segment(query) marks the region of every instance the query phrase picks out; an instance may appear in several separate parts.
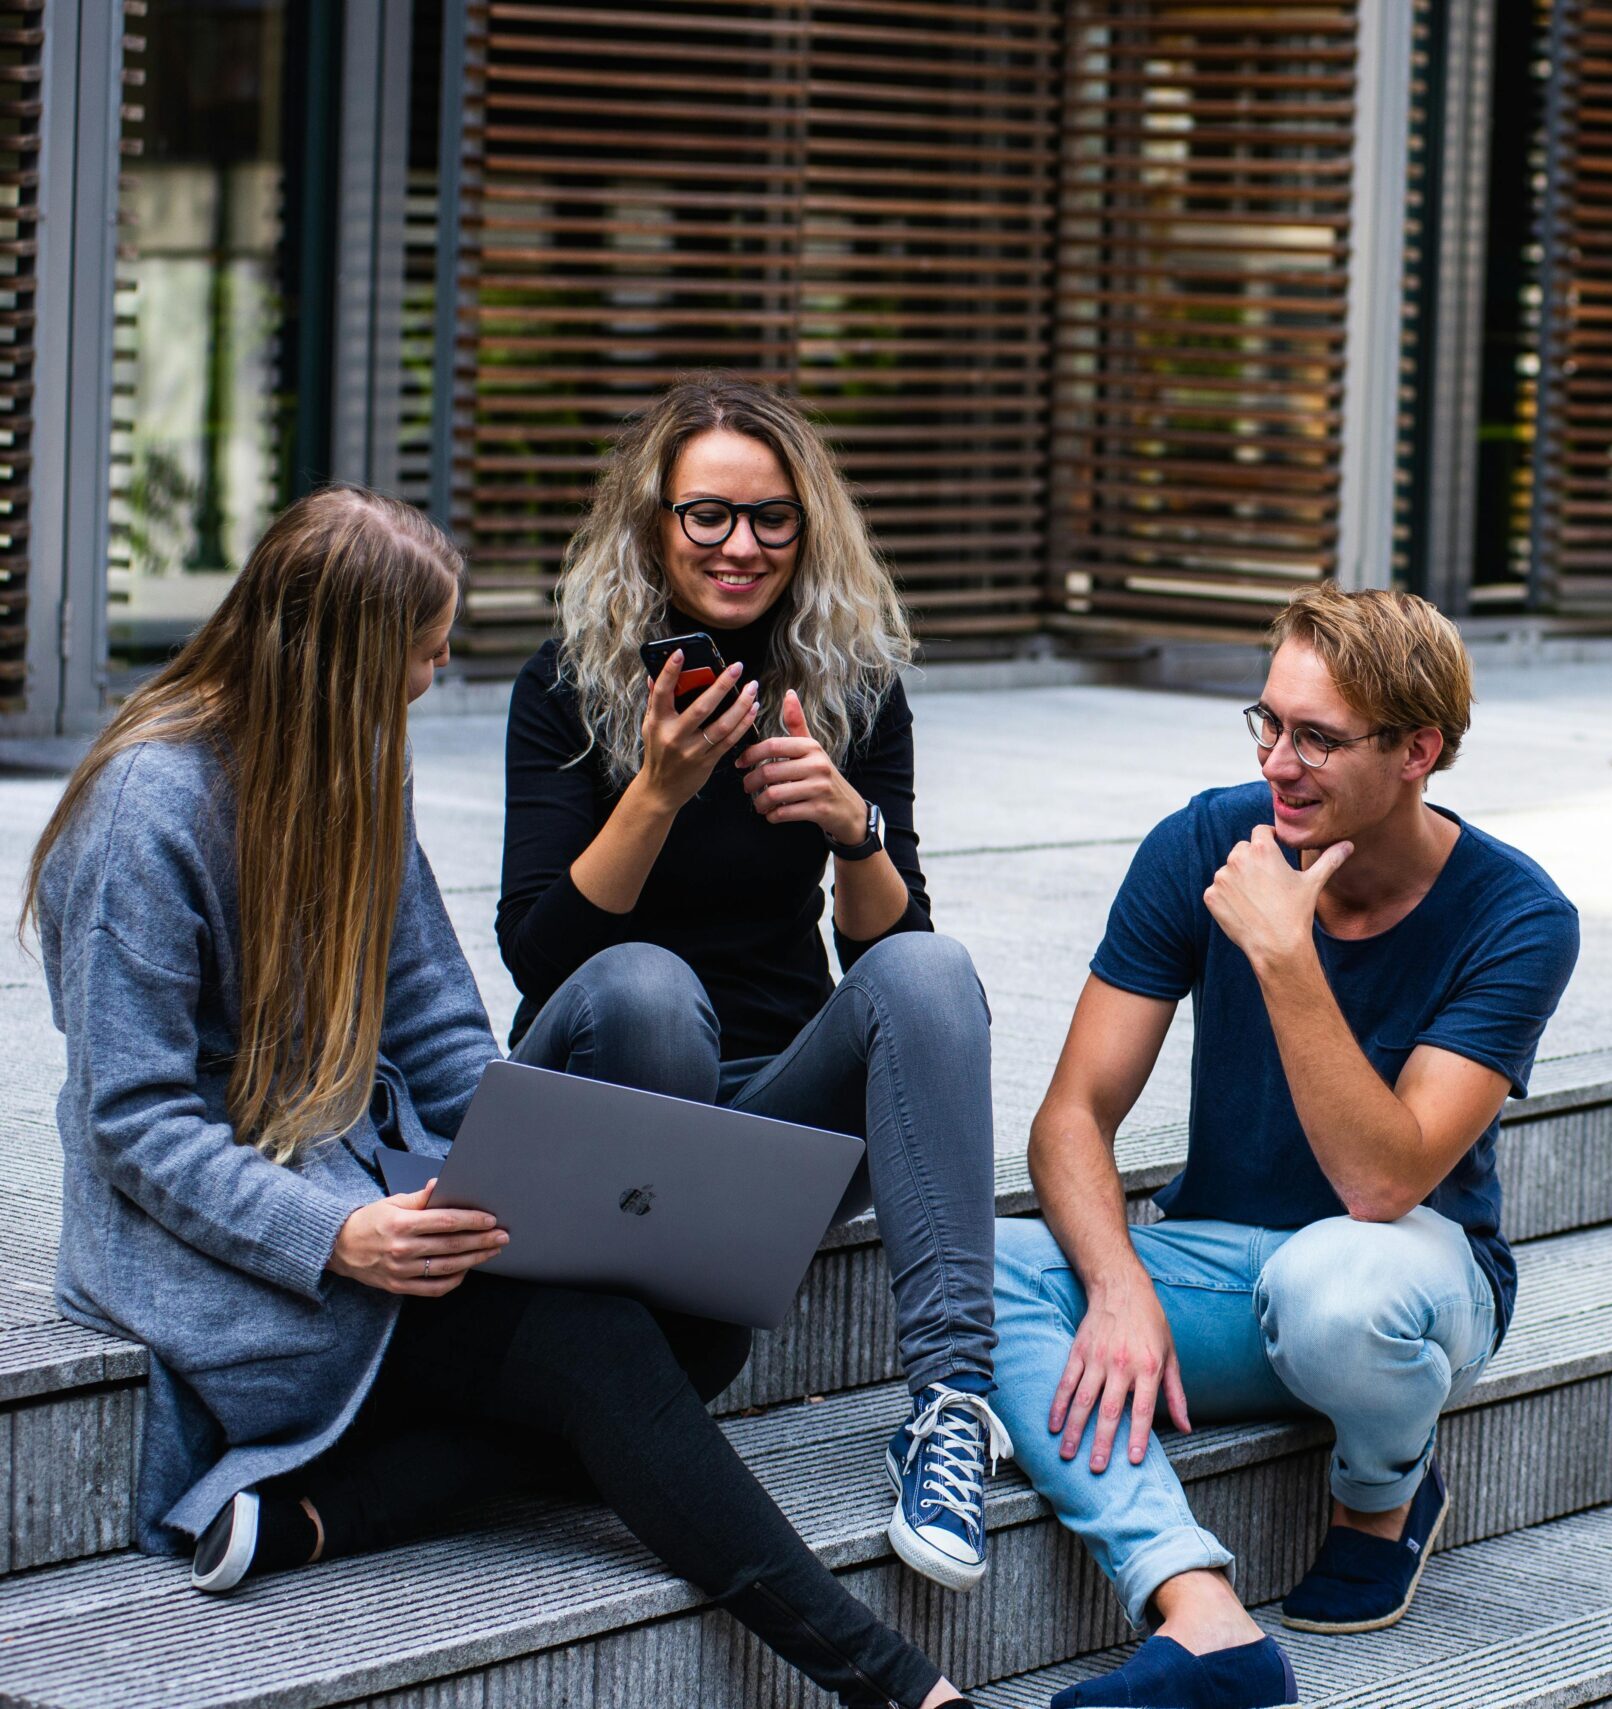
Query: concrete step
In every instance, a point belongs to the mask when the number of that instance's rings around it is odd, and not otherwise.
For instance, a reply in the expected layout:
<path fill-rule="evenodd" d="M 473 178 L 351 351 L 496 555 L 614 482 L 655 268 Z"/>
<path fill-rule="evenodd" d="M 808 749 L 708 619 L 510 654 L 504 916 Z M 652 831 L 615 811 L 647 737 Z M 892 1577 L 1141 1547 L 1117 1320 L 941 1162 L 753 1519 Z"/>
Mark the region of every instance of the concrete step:
<path fill-rule="evenodd" d="M 823 1703 L 726 1618 L 648 1558 L 609 1514 L 588 1505 L 536 1502 L 509 1509 L 455 1534 L 250 1585 L 225 1602 L 192 1594 L 183 1564 L 121 1554 L 23 1573 L 0 1586 L 0 1702 L 26 1709 L 183 1709 L 187 1706 L 364 1704 L 383 1709 L 463 1709 L 464 1705 L 585 1703 L 604 1709 L 687 1702 L 714 1709 Z M 1082 1551 L 1015 1474 L 1005 1473 L 991 1489 L 992 1572 L 971 1598 L 950 1597 L 895 1563 L 883 1538 L 890 1502 L 881 1467 L 882 1442 L 905 1406 L 899 1386 L 883 1385 L 726 1423 L 732 1440 L 824 1560 L 889 1620 L 911 1634 L 961 1683 L 1001 1679 L 1119 1643 L 1126 1635 L 1117 1605 Z M 1445 1420 L 1440 1443 L 1453 1497 L 1444 1542 L 1453 1547 L 1612 1500 L 1612 1228 L 1557 1236 L 1522 1249 L 1519 1317 L 1500 1357 L 1464 1405 Z M 1260 1603 L 1284 1592 L 1314 1553 L 1325 1522 L 1326 1427 L 1309 1421 L 1220 1427 L 1166 1442 L 1201 1518 L 1238 1553 L 1242 1593 Z"/>
<path fill-rule="evenodd" d="M 50 1291 L 59 1221 L 59 1157 L 54 1136 L 41 1129 L 26 1136 L 15 1184 L 24 1229 L 0 1294 L 0 1575 L 126 1546 L 131 1536 L 133 1468 L 147 1359 L 143 1347 L 63 1323 L 55 1314 Z M 795 1309 L 778 1332 L 758 1336 L 750 1364 L 717 1404 L 722 1415 L 891 1380 L 898 1374 L 892 1301 L 875 1219 L 867 1215 L 831 1232 L 809 1270 Z M 1531 1098 L 1507 1106 L 1500 1150 L 1508 1227 L 1519 1240 L 1612 1221 L 1612 1050 L 1540 1063 Z M 1152 1215 L 1149 1195 L 1176 1173 L 1185 1154 L 1185 1121 L 1121 1134 L 1118 1150 L 1135 1221 Z M 1036 1203 L 1022 1153 L 997 1161 L 997 1209 L 1001 1215 L 1028 1214 Z"/>
<path fill-rule="evenodd" d="M 1451 1709 L 1457 1706 L 1537 1706 L 1550 1709 L 1601 1702 L 1612 1689 L 1612 1507 L 1599 1509 L 1446 1552 L 1430 1565 L 1411 1611 L 1400 1624 L 1384 1632 L 1333 1638 L 1286 1631 L 1274 1603 L 1256 1611 L 1256 1619 L 1288 1649 L 1305 1703 L 1315 1709 Z M 1135 1648 L 1134 1644 L 983 1687 L 974 1694 L 986 1709 L 1044 1709 L 1055 1691 L 1119 1666 Z"/>

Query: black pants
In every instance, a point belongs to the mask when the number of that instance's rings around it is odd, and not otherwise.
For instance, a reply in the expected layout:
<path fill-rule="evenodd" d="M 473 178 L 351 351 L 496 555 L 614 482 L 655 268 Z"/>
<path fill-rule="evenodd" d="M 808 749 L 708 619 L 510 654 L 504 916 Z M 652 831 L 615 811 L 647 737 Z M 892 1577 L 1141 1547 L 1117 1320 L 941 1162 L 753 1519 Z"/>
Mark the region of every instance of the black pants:
<path fill-rule="evenodd" d="M 882 1624 L 821 1565 L 731 1447 L 704 1405 L 735 1378 L 749 1353 L 748 1330 L 652 1311 L 624 1297 L 473 1275 L 447 1297 L 406 1301 L 376 1383 L 352 1429 L 328 1456 L 282 1483 L 283 1492 L 307 1497 L 320 1512 L 330 1556 L 382 1547 L 425 1528 L 455 1507 L 515 1487 L 530 1489 L 535 1466 L 543 1487 L 595 1492 L 658 1558 L 725 1607 L 789 1662 L 849 1705 L 912 1709 L 930 1692 L 940 1673 L 922 1652 Z"/>

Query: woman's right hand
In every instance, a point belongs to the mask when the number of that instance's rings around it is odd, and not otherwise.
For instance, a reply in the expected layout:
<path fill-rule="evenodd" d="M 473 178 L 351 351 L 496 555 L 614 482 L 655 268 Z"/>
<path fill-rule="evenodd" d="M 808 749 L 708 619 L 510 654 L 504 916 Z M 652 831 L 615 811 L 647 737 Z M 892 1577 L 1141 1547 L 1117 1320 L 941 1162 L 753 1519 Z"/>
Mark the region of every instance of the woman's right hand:
<path fill-rule="evenodd" d="M 354 1210 L 339 1230 L 327 1269 L 336 1274 L 391 1293 L 438 1298 L 458 1287 L 468 1272 L 496 1255 L 507 1244 L 508 1236 L 488 1213 L 466 1209 L 426 1209 L 435 1182 L 435 1178 L 415 1193 L 392 1195 Z"/>
<path fill-rule="evenodd" d="M 672 655 L 651 683 L 649 701 L 642 726 L 644 757 L 638 781 L 662 811 L 673 814 L 697 793 L 710 776 L 722 755 L 740 743 L 754 721 L 759 684 L 755 679 L 744 685 L 734 706 L 707 728 L 701 727 L 736 686 L 742 676 L 742 661 L 732 664 L 680 714 L 676 707 L 676 690 L 684 655 L 680 650 Z"/>

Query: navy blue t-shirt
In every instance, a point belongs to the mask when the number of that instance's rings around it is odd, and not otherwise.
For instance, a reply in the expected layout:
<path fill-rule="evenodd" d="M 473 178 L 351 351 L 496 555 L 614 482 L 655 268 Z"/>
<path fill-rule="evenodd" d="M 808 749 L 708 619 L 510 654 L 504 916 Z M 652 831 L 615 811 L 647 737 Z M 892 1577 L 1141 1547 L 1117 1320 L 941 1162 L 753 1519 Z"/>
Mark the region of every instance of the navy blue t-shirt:
<path fill-rule="evenodd" d="M 1346 1212 L 1305 1139 L 1289 1090 L 1261 992 L 1248 960 L 1213 920 L 1202 897 L 1232 849 L 1273 818 L 1269 787 L 1259 783 L 1206 791 L 1159 824 L 1141 844 L 1117 897 L 1091 970 L 1110 986 L 1172 1002 L 1192 993 L 1195 1027 L 1187 1165 L 1155 1198 L 1167 1216 L 1290 1228 Z M 1391 1087 L 1415 1046 L 1429 1044 L 1487 1065 L 1507 1077 L 1516 1096 L 1524 1096 L 1538 1040 L 1568 980 L 1578 953 L 1578 912 L 1529 857 L 1437 808 L 1460 827 L 1460 835 L 1430 891 L 1402 922 L 1366 940 L 1337 939 L 1316 925 L 1315 944 L 1332 994 L 1367 1058 Z M 1500 1231 L 1501 1191 L 1494 1166 L 1499 1114 L 1425 1203 L 1463 1227 L 1495 1291 L 1499 1326 L 1508 1324 L 1516 1290 L 1516 1265 Z"/>

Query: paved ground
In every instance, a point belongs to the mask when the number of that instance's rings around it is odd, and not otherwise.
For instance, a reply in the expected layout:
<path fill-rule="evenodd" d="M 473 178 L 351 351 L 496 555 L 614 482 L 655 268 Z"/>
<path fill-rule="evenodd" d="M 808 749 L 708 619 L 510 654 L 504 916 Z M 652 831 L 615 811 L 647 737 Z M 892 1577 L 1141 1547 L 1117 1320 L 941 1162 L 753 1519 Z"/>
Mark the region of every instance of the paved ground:
<path fill-rule="evenodd" d="M 1086 685 L 916 695 L 919 824 L 938 926 L 970 947 L 993 1003 L 998 1150 L 1017 1151 L 1052 1066 L 1114 891 L 1142 834 L 1199 787 L 1253 777 L 1255 754 L 1237 713 L 1246 696 L 1196 695 Z M 1582 910 L 1584 946 L 1577 976 L 1546 1036 L 1543 1054 L 1560 1056 L 1612 1045 L 1612 670 L 1604 662 L 1479 666 L 1480 702 L 1466 751 L 1456 769 L 1435 780 L 1434 797 L 1540 860 Z M 500 855 L 502 718 L 486 713 L 416 719 L 417 799 L 421 832 L 500 1037 L 514 1012 L 515 996 L 491 934 Z M 50 1024 L 40 970 L 17 950 L 12 930 L 23 863 L 61 788 L 60 749 L 0 745 L 0 1160 L 12 1138 L 13 1117 L 44 1118 L 62 1078 L 62 1043 Z M 1181 1015 L 1136 1119 L 1169 1120 L 1184 1110 L 1191 1019 Z"/>

